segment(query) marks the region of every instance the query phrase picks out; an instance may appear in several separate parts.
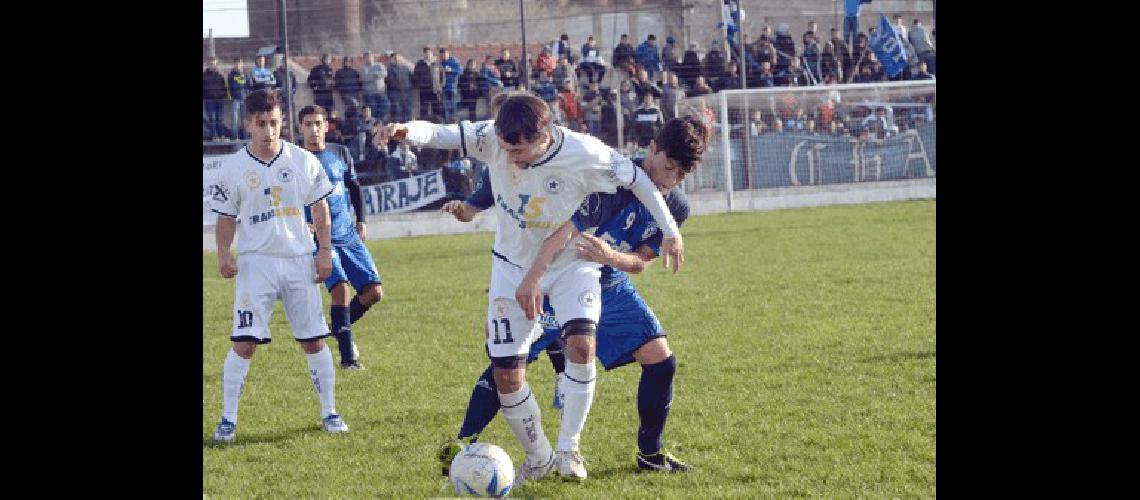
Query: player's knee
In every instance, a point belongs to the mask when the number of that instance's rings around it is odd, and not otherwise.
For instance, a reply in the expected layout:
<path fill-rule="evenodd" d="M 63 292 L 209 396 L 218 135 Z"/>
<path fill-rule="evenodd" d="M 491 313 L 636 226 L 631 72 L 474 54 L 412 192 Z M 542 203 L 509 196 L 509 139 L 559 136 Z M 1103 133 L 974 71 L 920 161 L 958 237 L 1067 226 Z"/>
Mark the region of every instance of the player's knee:
<path fill-rule="evenodd" d="M 379 285 L 370 286 L 361 298 L 362 303 L 367 306 L 371 306 L 381 301 L 383 297 L 382 287 Z"/>
<path fill-rule="evenodd" d="M 325 343 L 323 338 L 313 340 L 300 342 L 301 346 L 303 350 L 306 354 L 315 354 L 321 351 L 324 347 Z"/>
<path fill-rule="evenodd" d="M 596 323 L 588 319 L 575 319 L 567 322 L 563 327 L 563 336 L 566 345 L 565 350 L 567 356 L 573 363 L 585 363 L 593 360 L 595 348 Z"/>
<path fill-rule="evenodd" d="M 233 351 L 240 357 L 244 359 L 251 359 L 256 349 L 256 342 L 234 342 Z"/>
<path fill-rule="evenodd" d="M 634 352 L 634 357 L 640 364 L 645 365 L 656 364 L 666 360 L 673 355 L 664 337 L 660 337 L 648 342 Z"/>
<path fill-rule="evenodd" d="M 504 394 L 510 394 L 519 391 L 525 381 L 525 369 L 516 369 L 502 368 L 496 364 L 492 371 L 492 377 L 499 393 Z"/>

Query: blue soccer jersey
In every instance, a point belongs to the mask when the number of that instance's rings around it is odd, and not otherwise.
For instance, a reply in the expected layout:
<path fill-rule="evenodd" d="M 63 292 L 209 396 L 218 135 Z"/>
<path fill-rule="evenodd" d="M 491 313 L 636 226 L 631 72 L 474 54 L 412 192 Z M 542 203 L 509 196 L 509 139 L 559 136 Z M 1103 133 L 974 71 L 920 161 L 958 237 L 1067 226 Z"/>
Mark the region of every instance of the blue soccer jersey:
<path fill-rule="evenodd" d="M 652 216 L 649 212 L 630 191 L 620 190 L 615 194 L 601 193 L 593 193 L 589 195 L 579 210 L 571 219 L 579 231 L 588 232 L 607 242 L 611 247 L 620 252 L 628 252 L 635 251 L 643 245 L 648 245 L 654 252 L 659 254 L 662 241 L 662 234 Z M 679 226 L 689 216 L 689 202 L 680 187 L 676 187 L 665 196 L 666 203 Z M 607 265 L 602 267 L 600 282 L 603 289 L 614 286 L 628 279 L 628 275 L 624 272 Z"/>
<path fill-rule="evenodd" d="M 333 186 L 333 191 L 327 198 L 331 222 L 331 239 L 333 244 L 343 245 L 353 241 L 356 236 L 356 221 L 350 208 L 350 199 L 345 184 L 346 180 L 356 181 L 357 178 L 351 154 L 346 146 L 340 144 L 328 143 L 323 151 L 313 153 L 318 159 L 324 168 L 329 179 Z M 312 223 L 311 210 L 306 206 L 305 211 L 306 220 Z"/>

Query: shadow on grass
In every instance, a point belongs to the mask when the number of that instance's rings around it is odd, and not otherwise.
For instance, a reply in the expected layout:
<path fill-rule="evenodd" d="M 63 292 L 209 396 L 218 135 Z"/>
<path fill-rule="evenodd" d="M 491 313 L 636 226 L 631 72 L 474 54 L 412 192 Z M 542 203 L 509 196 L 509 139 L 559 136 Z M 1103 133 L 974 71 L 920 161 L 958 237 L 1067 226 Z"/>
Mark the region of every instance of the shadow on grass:
<path fill-rule="evenodd" d="M 292 440 L 303 435 L 324 432 L 319 426 L 307 426 L 281 430 L 274 432 L 253 432 L 243 433 L 239 430 L 237 435 L 234 441 L 229 443 L 215 442 L 210 435 L 203 438 L 203 449 L 221 449 L 246 445 L 266 443 L 278 443 Z"/>

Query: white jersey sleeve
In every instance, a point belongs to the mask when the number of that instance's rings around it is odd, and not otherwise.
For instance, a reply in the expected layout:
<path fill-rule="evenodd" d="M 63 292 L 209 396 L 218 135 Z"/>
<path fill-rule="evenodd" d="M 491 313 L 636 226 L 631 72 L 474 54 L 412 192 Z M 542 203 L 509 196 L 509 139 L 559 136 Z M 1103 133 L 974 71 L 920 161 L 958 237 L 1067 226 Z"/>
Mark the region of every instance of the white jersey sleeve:
<path fill-rule="evenodd" d="M 216 184 L 214 188 L 214 192 L 210 203 L 210 207 L 212 211 L 220 215 L 234 218 L 238 218 L 241 195 L 241 190 L 234 184 L 233 169 L 229 168 L 222 168 Z"/>
<path fill-rule="evenodd" d="M 307 151 L 305 151 L 304 170 L 304 178 L 309 184 L 306 196 L 304 202 L 306 206 L 310 206 L 318 202 L 331 194 L 334 188 L 319 160 L 312 154 Z"/>
<path fill-rule="evenodd" d="M 635 166 L 629 158 L 607 146 L 599 140 L 589 137 L 592 141 L 584 141 L 590 154 L 595 160 L 591 164 L 584 177 L 587 192 L 600 192 L 613 193 L 619 187 L 628 189 L 636 179 L 637 174 Z"/>
<path fill-rule="evenodd" d="M 424 145 L 444 149 L 458 149 L 462 157 L 472 157 L 488 163 L 494 155 L 498 144 L 494 148 L 491 143 L 497 140 L 492 119 L 478 122 L 461 121 L 457 124 L 451 125 L 440 125 L 424 121 L 412 121 L 407 123 L 408 132 L 406 137 L 408 141 L 416 145 Z"/>

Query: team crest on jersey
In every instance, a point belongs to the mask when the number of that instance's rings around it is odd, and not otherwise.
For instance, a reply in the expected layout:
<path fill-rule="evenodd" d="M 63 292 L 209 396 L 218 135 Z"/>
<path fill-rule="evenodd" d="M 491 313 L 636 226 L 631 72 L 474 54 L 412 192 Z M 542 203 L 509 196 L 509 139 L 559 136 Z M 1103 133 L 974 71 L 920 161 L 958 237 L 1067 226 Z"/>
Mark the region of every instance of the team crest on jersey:
<path fill-rule="evenodd" d="M 240 299 L 240 304 L 243 309 L 252 309 L 252 303 L 248 294 L 248 293 L 243 292 Z"/>
<path fill-rule="evenodd" d="M 549 176 L 543 180 L 544 190 L 548 193 L 554 195 L 558 194 L 561 190 L 563 186 L 563 181 L 557 176 Z"/>
<path fill-rule="evenodd" d="M 293 173 L 291 169 L 287 168 L 284 168 L 278 172 L 278 177 L 281 182 L 290 182 L 293 177 Z"/>
<path fill-rule="evenodd" d="M 582 305 L 586 307 L 592 307 L 597 301 L 597 296 L 594 292 L 590 291 L 586 291 L 579 296 L 579 300 Z"/>
<path fill-rule="evenodd" d="M 493 309 L 495 318 L 502 318 L 506 316 L 507 312 L 507 298 L 495 298 Z"/>
<path fill-rule="evenodd" d="M 245 173 L 244 177 L 246 182 L 250 189 L 254 189 L 258 187 L 260 183 L 260 177 L 257 172 L 253 170 L 250 170 Z"/>

